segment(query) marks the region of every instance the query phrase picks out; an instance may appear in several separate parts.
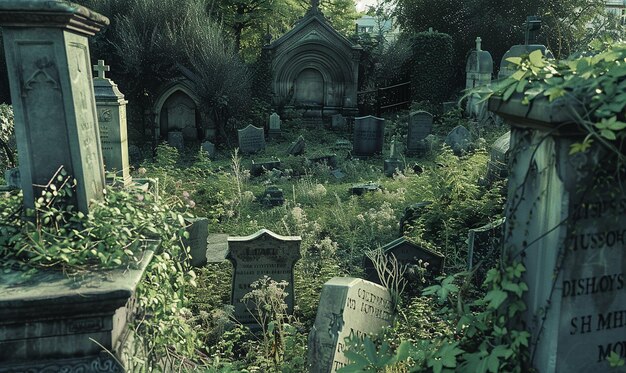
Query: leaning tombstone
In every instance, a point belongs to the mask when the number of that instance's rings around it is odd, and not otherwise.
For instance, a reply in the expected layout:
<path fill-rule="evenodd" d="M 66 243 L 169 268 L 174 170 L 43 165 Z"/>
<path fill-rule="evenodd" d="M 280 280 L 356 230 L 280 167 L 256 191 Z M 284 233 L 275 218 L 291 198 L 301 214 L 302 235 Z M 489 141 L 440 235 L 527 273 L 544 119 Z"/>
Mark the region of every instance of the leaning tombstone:
<path fill-rule="evenodd" d="M 259 327 L 255 319 L 248 309 L 253 312 L 255 311 L 251 305 L 244 304 L 241 300 L 252 289 L 250 285 L 266 276 L 277 282 L 286 281 L 288 284 L 285 290 L 288 294 L 286 301 L 288 313 L 292 315 L 295 301 L 294 288 L 293 268 L 300 256 L 300 250 L 301 236 L 281 236 L 266 229 L 262 229 L 252 235 L 243 237 L 228 237 L 228 250 L 227 259 L 231 261 L 234 268 L 232 284 L 231 300 L 234 307 L 234 317 L 244 325 L 254 328 Z"/>
<path fill-rule="evenodd" d="M 455 155 L 459 156 L 467 153 L 470 149 L 472 140 L 470 132 L 464 126 L 460 125 L 452 130 L 445 138 L 445 143 L 451 148 Z"/>
<path fill-rule="evenodd" d="M 501 218 L 496 221 L 475 229 L 470 229 L 468 235 L 468 270 L 473 270 L 478 264 L 480 267 L 475 269 L 475 273 L 473 279 L 476 286 L 481 286 L 485 279 L 488 270 L 497 266 L 501 257 L 501 252 L 505 218 Z"/>
<path fill-rule="evenodd" d="M 208 218 L 200 217 L 196 218 L 186 219 L 189 225 L 186 229 L 189 235 L 189 238 L 183 240 L 183 244 L 190 249 L 189 253 L 191 258 L 189 263 L 194 267 L 200 267 L 206 264 L 207 260 L 206 256 L 207 250 L 208 226 L 209 222 Z"/>
<path fill-rule="evenodd" d="M 213 142 L 206 141 L 202 143 L 201 146 L 202 151 L 206 154 L 207 158 L 212 159 L 215 157 L 215 144 L 211 143 Z"/>
<path fill-rule="evenodd" d="M 184 137 L 182 132 L 178 131 L 169 131 L 168 134 L 167 142 L 170 146 L 176 148 L 181 153 L 184 149 Z"/>
<path fill-rule="evenodd" d="M 427 150 L 427 145 L 425 141 L 426 137 L 431 134 L 433 126 L 433 115 L 425 111 L 410 112 L 409 119 L 406 152 L 407 155 L 423 155 Z"/>
<path fill-rule="evenodd" d="M 419 245 L 403 237 L 397 239 L 388 243 L 380 248 L 380 253 L 389 256 L 393 255 L 399 264 L 410 267 L 412 273 L 419 271 L 418 267 L 425 268 L 425 275 L 429 278 L 433 278 L 441 274 L 443 270 L 445 262 L 445 256 L 438 252 L 423 245 Z M 381 280 L 376 269 L 376 265 L 369 254 L 364 257 L 364 268 L 367 280 L 377 283 L 382 284 Z"/>
<path fill-rule="evenodd" d="M 291 143 L 287 151 L 288 155 L 295 155 L 293 156 L 301 155 L 303 154 L 306 146 L 306 143 L 302 135 L 300 135 L 297 140 Z"/>
<path fill-rule="evenodd" d="M 268 132 L 269 137 L 273 138 L 275 137 L 279 137 L 281 134 L 281 120 L 280 116 L 276 113 L 275 112 L 270 115 L 269 119 Z"/>
<path fill-rule="evenodd" d="M 98 60 L 98 64 L 93 66 L 94 70 L 98 72 L 98 76 L 93 79 L 100 137 L 104 163 L 106 171 L 114 173 L 117 178 L 121 180 L 124 186 L 128 186 L 132 183 L 132 179 L 130 175 L 126 113 L 126 104 L 128 103 L 114 82 L 105 76 L 105 72 L 110 70 L 109 66 L 104 64 L 104 60 Z"/>
<path fill-rule="evenodd" d="M 335 277 L 324 284 L 322 289 L 317 313 L 314 325 L 308 337 L 308 367 L 310 373 L 327 373 L 334 372 L 350 363 L 349 359 L 344 355 L 347 349 L 346 338 L 356 338 L 361 341 L 366 337 L 373 339 L 382 332 L 384 328 L 392 325 L 394 314 L 392 299 L 388 290 L 380 285 L 359 278 Z"/>
<path fill-rule="evenodd" d="M 370 116 L 355 118 L 355 122 L 353 134 L 354 138 L 353 145 L 353 151 L 356 156 L 371 156 L 382 153 L 384 138 L 385 119 Z"/>
<path fill-rule="evenodd" d="M 79 6 L 63 1 L 12 0 L 0 2 L 0 24 L 2 28 L 7 66 L 15 120 L 15 129 L 24 202 L 26 206 L 32 208 L 36 199 L 41 195 L 41 185 L 46 186 L 61 166 L 70 177 L 76 180 L 76 190 L 72 197 L 81 211 L 88 212 L 90 201 L 102 199 L 105 182 L 105 177 L 92 81 L 90 60 L 87 36 L 91 36 L 109 22 L 107 18 Z"/>
<path fill-rule="evenodd" d="M 244 154 L 253 154 L 265 149 L 265 141 L 264 132 L 263 128 L 259 128 L 254 126 L 250 124 L 243 129 L 238 129 L 238 143 L 240 151 Z"/>

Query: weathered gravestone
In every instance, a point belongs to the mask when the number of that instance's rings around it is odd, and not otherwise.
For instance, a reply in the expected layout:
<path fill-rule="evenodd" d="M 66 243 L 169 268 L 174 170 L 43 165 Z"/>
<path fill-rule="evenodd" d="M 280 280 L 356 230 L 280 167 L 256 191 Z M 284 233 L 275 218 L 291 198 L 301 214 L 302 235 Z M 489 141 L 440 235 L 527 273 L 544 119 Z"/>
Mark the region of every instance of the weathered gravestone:
<path fill-rule="evenodd" d="M 373 339 L 377 335 L 386 327 L 391 326 L 394 312 L 390 293 L 386 288 L 363 279 L 335 277 L 325 283 L 322 289 L 317 313 L 314 325 L 308 337 L 308 357 L 309 373 L 324 373 L 335 372 L 340 368 L 349 364 L 349 360 L 344 354 L 346 346 L 345 338 L 352 337 L 362 340 L 367 336 Z"/>
<path fill-rule="evenodd" d="M 268 133 L 269 137 L 277 137 L 281 135 L 281 120 L 280 116 L 276 113 L 272 113 L 269 118 Z"/>
<path fill-rule="evenodd" d="M 455 101 L 448 101 L 442 103 L 442 110 L 443 114 L 445 114 L 454 110 L 458 107 L 458 103 Z"/>
<path fill-rule="evenodd" d="M 211 143 L 213 142 L 206 141 L 201 144 L 201 148 L 202 150 L 206 155 L 209 159 L 213 159 L 215 156 L 215 144 Z"/>
<path fill-rule="evenodd" d="M 412 267 L 425 266 L 428 277 L 434 277 L 441 274 L 445 263 L 445 258 L 443 254 L 412 242 L 403 237 L 388 243 L 379 249 L 384 255 L 394 255 L 399 264 Z M 367 254 L 364 258 L 364 267 L 367 280 L 377 283 L 381 283 L 373 262 Z"/>
<path fill-rule="evenodd" d="M 90 201 L 101 199 L 105 183 L 105 179 L 93 86 L 87 36 L 92 35 L 108 23 L 108 19 L 83 7 L 76 7 L 65 1 L 0 1 L 0 16 L 15 122 L 15 129 L 24 202 L 27 207 L 34 207 L 35 199 L 41 195 L 41 186 L 46 185 L 61 166 L 72 177 L 76 179 L 76 191 L 72 197 L 81 211 L 88 212 Z"/>
<path fill-rule="evenodd" d="M 425 111 L 417 111 L 415 112 L 411 112 L 409 118 L 406 152 L 407 155 L 420 155 L 425 153 L 427 149 L 427 145 L 425 141 L 426 137 L 431 134 L 433 126 L 433 115 Z"/>
<path fill-rule="evenodd" d="M 505 103 L 498 98 L 491 98 L 489 107 L 511 124 L 510 154 L 512 166 L 509 171 L 504 248 L 507 257 L 521 259 L 526 269 L 522 278 L 529 287 L 523 298 L 527 309 L 521 315 L 530 334 L 530 365 L 538 371 L 551 373 L 572 372 L 607 372 L 610 368 L 607 359 L 612 352 L 622 359 L 626 356 L 626 289 L 623 284 L 626 267 L 626 194 L 617 180 L 626 176 L 623 171 L 618 171 L 615 154 L 601 146 L 593 146 L 584 152 L 569 155 L 572 144 L 581 142 L 586 137 L 571 124 L 569 102 L 535 100 L 531 108 L 515 100 Z"/>
<path fill-rule="evenodd" d="M 395 136 L 391 139 L 389 158 L 384 161 L 383 169 L 384 173 L 387 177 L 391 177 L 397 172 L 395 171 L 401 172 L 403 171 L 402 162 L 398 158 L 397 150 L 396 147 L 397 145 L 395 140 Z"/>
<path fill-rule="evenodd" d="M 186 220 L 189 225 L 186 230 L 189 234 L 189 239 L 183 239 L 184 246 L 189 246 L 190 250 L 191 261 L 190 262 L 193 267 L 200 267 L 207 263 L 206 253 L 207 249 L 208 228 L 209 220 L 203 217 L 198 218 L 188 219 Z"/>
<path fill-rule="evenodd" d="M 109 66 L 104 64 L 104 60 L 99 60 L 97 65 L 93 66 L 94 70 L 98 72 L 98 76 L 93 79 L 100 137 L 104 164 L 106 171 L 113 172 L 122 182 L 124 186 L 130 185 L 132 181 L 130 174 L 129 161 L 126 113 L 126 104 L 128 103 L 113 81 L 105 77 L 105 72 L 110 70 Z"/>
<path fill-rule="evenodd" d="M 130 145 L 128 149 L 129 151 L 129 159 L 131 163 L 135 166 L 139 165 L 143 157 L 141 151 L 141 149 L 136 145 Z"/>
<path fill-rule="evenodd" d="M 250 175 L 256 177 L 261 175 L 268 171 L 271 171 L 275 169 L 279 170 L 281 166 L 281 162 L 279 158 L 274 160 L 262 161 L 257 163 L 254 159 L 250 166 Z"/>
<path fill-rule="evenodd" d="M 288 285 L 285 290 L 288 294 L 286 299 L 287 311 L 290 315 L 293 311 L 295 297 L 294 292 L 293 268 L 296 262 L 300 257 L 300 246 L 301 240 L 300 236 L 282 236 L 265 229 L 263 229 L 252 235 L 243 237 L 229 237 L 227 259 L 231 261 L 234 267 L 231 298 L 235 316 L 238 321 L 245 325 L 252 327 L 256 326 L 255 320 L 241 300 L 243 296 L 253 289 L 249 286 L 254 282 L 266 276 L 277 282 L 286 281 Z"/>
<path fill-rule="evenodd" d="M 304 140 L 303 136 L 300 135 L 297 140 L 291 143 L 287 151 L 288 155 L 293 155 L 295 156 L 303 154 L 305 150 L 306 144 L 305 140 Z"/>
<path fill-rule="evenodd" d="M 367 182 L 369 183 L 354 184 L 350 189 L 350 193 L 353 195 L 361 196 L 367 192 L 376 192 L 374 191 L 382 190 L 382 186 L 380 184 L 372 182 Z"/>
<path fill-rule="evenodd" d="M 481 49 L 481 37 L 476 37 L 476 49 L 470 52 L 466 62 L 466 90 L 469 90 L 480 87 L 486 87 L 490 85 L 493 72 L 493 59 L 490 53 Z M 470 117 L 479 117 L 481 113 L 486 110 L 486 102 L 480 102 L 480 94 L 474 93 L 467 96 L 466 111 Z"/>
<path fill-rule="evenodd" d="M 322 155 L 309 158 L 308 157 L 308 162 L 312 164 L 324 164 L 331 168 L 332 169 L 336 168 L 338 165 L 337 155 L 335 154 L 331 154 L 329 155 Z"/>
<path fill-rule="evenodd" d="M 343 115 L 339 114 L 336 114 L 331 116 L 331 129 L 334 130 L 342 130 L 346 129 L 346 119 Z"/>
<path fill-rule="evenodd" d="M 488 162 L 487 176 L 486 177 L 488 183 L 492 183 L 497 180 L 505 179 L 508 175 L 508 156 L 510 145 L 510 131 L 500 137 L 491 145 L 489 153 L 490 153 L 490 158 Z"/>
<path fill-rule="evenodd" d="M 519 57 L 527 55 L 536 50 L 540 50 L 543 55 L 547 58 L 553 59 L 554 57 L 552 53 L 543 45 L 537 43 L 536 37 L 539 31 L 541 25 L 541 21 L 540 17 L 534 16 L 528 16 L 524 24 L 525 32 L 525 44 L 519 45 L 513 45 L 503 56 L 501 60 L 498 76 L 498 79 L 502 79 L 511 75 L 517 71 L 518 67 L 519 66 L 507 60 L 512 57 Z"/>
<path fill-rule="evenodd" d="M 336 140 L 333 146 L 333 149 L 336 150 L 346 150 L 351 151 L 353 147 L 351 142 L 349 140 L 343 139 L 339 139 L 337 140 Z"/>
<path fill-rule="evenodd" d="M 471 135 L 469 131 L 464 126 L 460 125 L 452 130 L 447 136 L 444 142 L 451 148 L 455 155 L 462 155 L 469 151 L 472 143 Z"/>
<path fill-rule="evenodd" d="M 238 142 L 240 151 L 244 154 L 249 154 L 256 153 L 264 149 L 265 149 L 265 140 L 263 128 L 259 128 L 254 126 L 250 124 L 243 129 L 238 130 Z"/>
<path fill-rule="evenodd" d="M 353 149 L 354 154 L 358 156 L 370 156 L 382 153 L 382 151 L 384 140 L 385 119 L 369 116 L 363 117 L 355 118 Z"/>
<path fill-rule="evenodd" d="M 175 148 L 180 152 L 184 150 L 184 137 L 182 132 L 176 131 L 169 131 L 168 134 L 167 142 L 170 146 Z"/>
<path fill-rule="evenodd" d="M 470 229 L 468 235 L 468 270 L 472 270 L 475 267 L 480 264 L 473 278 L 476 285 L 481 286 L 486 277 L 486 273 L 492 268 L 496 267 L 501 259 L 502 243 L 504 232 L 504 226 L 505 218 L 503 218 L 478 228 Z"/>
<path fill-rule="evenodd" d="M 208 263 L 220 263 L 224 261 L 226 257 L 228 250 L 228 234 L 210 234 L 207 239 L 207 243 L 206 256 Z"/>

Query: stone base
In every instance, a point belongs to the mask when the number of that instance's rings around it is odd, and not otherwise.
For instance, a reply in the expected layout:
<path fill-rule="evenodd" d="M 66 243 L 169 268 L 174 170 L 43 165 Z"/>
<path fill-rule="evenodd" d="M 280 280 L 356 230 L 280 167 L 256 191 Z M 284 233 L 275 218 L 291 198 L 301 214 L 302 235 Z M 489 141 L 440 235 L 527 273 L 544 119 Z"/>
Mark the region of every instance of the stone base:
<path fill-rule="evenodd" d="M 130 332 L 126 324 L 134 318 L 134 297 L 135 291 L 153 255 L 152 251 L 146 250 L 142 261 L 136 269 L 127 269 L 93 272 L 74 278 L 69 278 L 61 272 L 41 272 L 26 279 L 21 271 L 11 271 L 0 276 L 0 372 L 58 372 L 116 372 L 125 370 L 114 361 L 130 361 L 129 356 L 122 356 Z M 154 249 L 157 244 L 146 244 L 148 248 Z M 108 352 L 114 355 L 114 360 Z"/>

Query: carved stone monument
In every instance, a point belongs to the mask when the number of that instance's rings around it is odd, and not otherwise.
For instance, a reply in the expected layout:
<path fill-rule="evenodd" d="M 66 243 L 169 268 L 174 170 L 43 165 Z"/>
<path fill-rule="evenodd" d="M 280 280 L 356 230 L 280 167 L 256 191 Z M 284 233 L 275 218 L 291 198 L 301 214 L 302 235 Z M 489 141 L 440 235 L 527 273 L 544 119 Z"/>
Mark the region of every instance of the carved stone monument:
<path fill-rule="evenodd" d="M 294 289 L 293 268 L 296 262 L 300 257 L 300 250 L 301 236 L 282 236 L 265 229 L 263 229 L 252 235 L 243 237 L 228 237 L 228 250 L 227 259 L 231 261 L 234 267 L 231 298 L 235 311 L 235 316 L 238 321 L 251 327 L 257 327 L 255 320 L 248 310 L 245 303 L 241 302 L 244 295 L 253 289 L 249 286 L 254 282 L 266 276 L 277 282 L 284 281 L 289 282 L 286 290 L 288 294 L 286 301 L 288 308 L 288 313 L 292 313 L 294 305 Z"/>
<path fill-rule="evenodd" d="M 370 115 L 370 116 L 355 118 L 353 148 L 354 154 L 360 156 L 370 156 L 382 153 L 384 139 L 385 120 L 382 118 L 378 118 Z"/>
<path fill-rule="evenodd" d="M 270 115 L 269 119 L 268 130 L 268 135 L 271 137 L 279 137 L 281 134 L 281 120 L 280 116 L 276 113 L 275 112 Z"/>
<path fill-rule="evenodd" d="M 250 154 L 258 152 L 265 149 L 265 141 L 264 132 L 263 128 L 259 128 L 254 126 L 250 124 L 243 129 L 238 130 L 238 139 L 239 147 L 240 151 L 244 154 Z"/>
<path fill-rule="evenodd" d="M 103 158 L 106 171 L 113 172 L 127 187 L 133 181 L 130 176 L 126 113 L 126 104 L 128 103 L 113 81 L 105 77 L 105 72 L 110 70 L 109 66 L 104 64 L 104 60 L 99 60 L 97 65 L 93 66 L 94 70 L 98 72 L 98 76 L 93 79 L 97 111 L 98 115 L 98 121 Z"/>
<path fill-rule="evenodd" d="M 105 183 L 105 179 L 95 101 L 87 36 L 91 36 L 109 22 L 107 18 L 87 9 L 64 1 L 11 0 L 0 2 L 0 25 L 2 29 L 15 122 L 15 128 L 24 201 L 27 207 L 33 207 L 35 199 L 41 194 L 41 186 L 46 185 L 61 166 L 77 181 L 76 192 L 73 197 L 78 208 L 84 212 L 88 212 L 90 200 L 101 198 Z"/>
<path fill-rule="evenodd" d="M 433 115 L 425 111 L 417 111 L 415 112 L 411 112 L 409 118 L 406 152 L 407 155 L 420 155 L 425 153 L 427 149 L 427 145 L 425 141 L 426 137 L 431 134 L 433 126 Z"/>

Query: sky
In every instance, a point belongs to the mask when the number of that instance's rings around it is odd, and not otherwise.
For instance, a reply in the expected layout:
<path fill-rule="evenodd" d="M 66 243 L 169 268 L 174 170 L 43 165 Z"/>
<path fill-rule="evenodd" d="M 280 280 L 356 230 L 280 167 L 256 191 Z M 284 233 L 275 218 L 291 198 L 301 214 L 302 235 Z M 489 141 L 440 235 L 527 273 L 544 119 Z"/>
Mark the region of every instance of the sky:
<path fill-rule="evenodd" d="M 355 0 L 356 4 L 356 7 L 357 11 L 362 12 L 360 11 L 365 11 L 368 6 L 371 6 L 376 4 L 376 0 Z"/>

